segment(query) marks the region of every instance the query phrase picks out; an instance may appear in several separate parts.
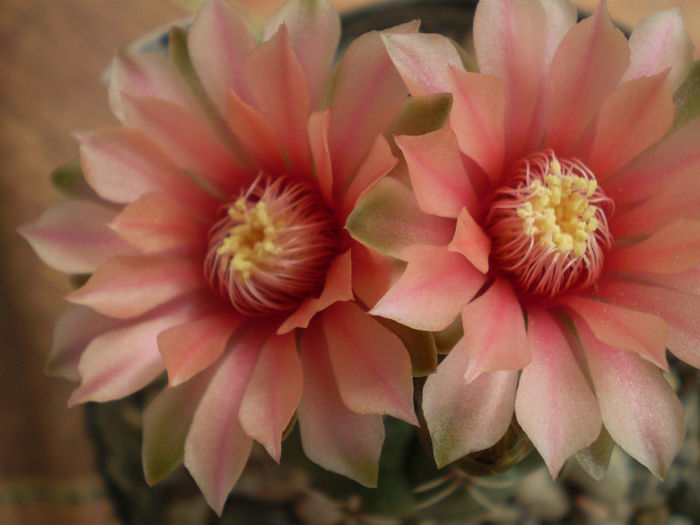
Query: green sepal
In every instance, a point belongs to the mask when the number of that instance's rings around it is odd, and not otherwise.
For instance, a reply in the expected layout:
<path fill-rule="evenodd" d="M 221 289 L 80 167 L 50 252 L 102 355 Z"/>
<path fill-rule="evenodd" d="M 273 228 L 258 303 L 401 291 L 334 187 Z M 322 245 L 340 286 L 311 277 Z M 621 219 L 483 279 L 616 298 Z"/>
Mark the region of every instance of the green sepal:
<path fill-rule="evenodd" d="M 588 447 L 579 451 L 575 456 L 580 466 L 595 480 L 600 481 L 606 473 L 610 462 L 611 456 L 614 446 L 614 441 L 604 426 L 603 426 L 600 434 L 596 441 Z"/>
<path fill-rule="evenodd" d="M 413 377 L 423 377 L 427 376 L 435 371 L 437 367 L 437 351 L 432 332 L 415 330 L 390 319 L 376 317 L 377 320 L 401 339 L 409 353 L 412 366 L 412 373 Z"/>
<path fill-rule="evenodd" d="M 92 275 L 90 272 L 85 274 L 73 274 L 69 276 L 69 282 L 71 286 L 75 289 L 80 288 L 85 285 Z"/>
<path fill-rule="evenodd" d="M 85 179 L 81 168 L 80 161 L 77 159 L 59 166 L 52 171 L 50 175 L 51 181 L 53 185 L 62 196 L 72 199 L 78 199 L 93 200 L 98 198 L 94 191 L 88 184 Z"/>
<path fill-rule="evenodd" d="M 672 128 L 672 132 L 700 116 L 700 60 L 694 62 L 688 75 L 684 81 L 675 93 L 673 99 L 675 110 L 675 119 Z"/>
<path fill-rule="evenodd" d="M 478 64 L 476 58 L 460 44 L 456 41 L 450 38 L 449 40 L 451 41 L 458 52 L 463 65 L 466 70 L 470 72 L 479 72 Z"/>
<path fill-rule="evenodd" d="M 441 331 L 433 334 L 438 354 L 447 354 L 464 335 L 461 316 L 458 316 L 448 327 Z"/>
<path fill-rule="evenodd" d="M 390 133 L 394 135 L 420 135 L 435 131 L 444 127 L 447 121 L 452 104 L 452 96 L 448 93 L 439 93 L 416 97 L 411 97 L 406 100 L 399 114 L 390 128 Z"/>

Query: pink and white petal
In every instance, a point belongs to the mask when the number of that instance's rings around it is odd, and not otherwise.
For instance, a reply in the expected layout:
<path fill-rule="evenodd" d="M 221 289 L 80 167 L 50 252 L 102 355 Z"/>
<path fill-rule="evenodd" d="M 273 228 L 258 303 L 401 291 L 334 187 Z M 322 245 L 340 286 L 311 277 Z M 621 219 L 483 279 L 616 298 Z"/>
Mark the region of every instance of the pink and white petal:
<path fill-rule="evenodd" d="M 195 412 L 190 429 L 185 442 L 184 464 L 198 485 L 210 507 L 220 516 L 229 493 L 240 476 L 249 456 L 252 446 L 252 441 L 241 425 L 238 415 L 243 397 L 252 373 L 265 337 L 255 330 L 250 330 L 234 348 L 224 354 Z"/>
<path fill-rule="evenodd" d="M 424 213 L 451 218 L 456 218 L 464 207 L 473 212 L 477 210 L 478 204 L 474 188 L 462 162 L 461 155 L 455 134 L 450 129 L 446 128 L 423 135 L 395 137 L 396 143 L 403 152 L 418 205 Z"/>
<path fill-rule="evenodd" d="M 308 89 L 304 73 L 291 47 L 286 26 L 281 26 L 278 32 L 269 40 L 258 47 L 246 60 L 244 72 L 257 107 L 276 131 L 281 140 L 286 157 L 291 166 L 292 172 L 300 176 L 308 176 L 311 172 L 307 126 L 310 110 Z"/>
<path fill-rule="evenodd" d="M 474 41 L 477 60 L 482 73 L 498 77 L 504 84 L 506 105 L 505 142 L 509 160 L 519 157 L 525 144 L 528 140 L 528 135 L 534 116 L 542 78 L 547 40 L 547 18 L 541 4 L 530 0 L 485 0 L 477 5 L 474 21 Z"/>
<path fill-rule="evenodd" d="M 630 36 L 629 43 L 631 51 L 631 63 L 621 81 L 625 82 L 637 78 L 654 75 L 671 67 L 668 79 L 671 90 L 675 91 L 686 76 L 691 66 L 694 50 L 694 45 L 685 27 L 680 6 L 675 8 L 655 13 L 641 20 L 633 30 Z"/>
<path fill-rule="evenodd" d="M 685 419 L 683 409 L 673 390 L 661 373 L 655 366 L 632 353 L 616 349 L 599 341 L 587 327 L 585 323 L 576 323 L 577 331 L 585 351 L 589 369 L 599 403 L 604 425 L 612 437 L 625 451 L 652 471 L 658 478 L 663 478 L 683 442 L 685 431 Z"/>
<path fill-rule="evenodd" d="M 330 121 L 330 114 L 329 110 L 323 110 L 312 113 L 308 121 L 308 132 L 310 148 L 315 171 L 320 192 L 325 201 L 329 206 L 334 208 L 332 165 L 328 143 L 328 136 Z"/>
<path fill-rule="evenodd" d="M 606 11 L 606 2 L 601 2 L 593 15 L 578 24 L 564 37 L 552 61 L 549 85 L 549 116 L 547 126 L 548 131 L 544 146 L 554 149 L 559 155 L 566 155 L 579 140 L 588 126 L 594 119 L 605 99 L 618 83 L 628 66 L 630 53 L 627 41 L 622 32 L 613 25 Z"/>
<path fill-rule="evenodd" d="M 127 242 L 145 254 L 151 254 L 169 251 L 188 252 L 203 251 L 206 247 L 207 231 L 210 223 L 193 214 L 178 202 L 163 193 L 148 193 L 126 207 L 109 223 L 109 227 Z"/>
<path fill-rule="evenodd" d="M 503 436 L 512 420 L 518 373 L 513 371 L 497 371 L 485 372 L 471 382 L 465 381 L 465 374 L 470 365 L 468 343 L 462 338 L 452 349 L 433 375 L 428 376 L 423 391 L 423 412 L 432 442 L 433 452 L 438 469 L 470 453 L 488 448 L 494 444 Z"/>
<path fill-rule="evenodd" d="M 109 260 L 95 272 L 84 286 L 68 295 L 66 299 L 74 303 L 88 306 L 105 315 L 120 318 L 129 318 L 137 316 L 176 297 L 205 286 L 202 274 L 201 263 L 195 260 L 174 258 L 163 258 L 147 256 L 121 256 Z"/>
<path fill-rule="evenodd" d="M 54 328 L 52 344 L 45 367 L 45 371 L 52 376 L 60 376 L 73 381 L 78 381 L 80 377 L 78 369 L 80 357 L 91 340 L 104 333 L 118 328 L 122 321 L 102 315 L 89 308 L 82 306 L 76 306 L 69 309 L 58 318 Z"/>
<path fill-rule="evenodd" d="M 168 387 L 174 387 L 188 380 L 214 363 L 222 354 L 231 335 L 243 320 L 243 317 L 231 312 L 225 312 L 211 315 L 168 329 L 158 335 L 158 347 L 168 374 Z"/>
<path fill-rule="evenodd" d="M 668 327 L 665 321 L 655 315 L 596 300 L 575 296 L 569 296 L 562 301 L 564 305 L 583 318 L 597 338 L 601 341 L 618 349 L 634 352 L 659 367 L 667 371 L 668 365 L 666 358 L 666 346 Z"/>
<path fill-rule="evenodd" d="M 331 363 L 340 396 L 347 408 L 360 414 L 390 415 L 418 426 L 413 406 L 413 397 L 412 368 L 409 355 L 400 339 L 354 303 L 346 302 L 335 304 L 324 313 L 322 319 Z"/>
<path fill-rule="evenodd" d="M 351 248 L 353 283 L 354 292 L 358 301 L 370 309 L 383 296 L 400 273 L 400 267 L 395 260 L 389 258 L 370 248 L 355 242 Z"/>
<path fill-rule="evenodd" d="M 38 256 L 50 267 L 65 273 L 90 273 L 111 257 L 135 252 L 127 243 L 108 227 L 108 223 L 117 215 L 115 210 L 93 202 L 76 200 L 66 200 L 48 209 L 33 223 L 21 227 L 17 230 L 29 243 Z"/>
<path fill-rule="evenodd" d="M 294 414 L 302 394 L 303 382 L 301 363 L 298 355 L 294 332 L 279 336 L 271 336 L 263 346 L 242 400 L 239 415 L 241 424 L 248 435 L 262 444 L 273 459 L 279 463 L 281 454 L 281 440 L 283 432 Z"/>
<path fill-rule="evenodd" d="M 352 271 L 351 252 L 348 250 L 334 259 L 329 266 L 324 287 L 319 297 L 311 297 L 302 302 L 298 309 L 283 322 L 277 330 L 277 334 L 284 334 L 296 328 L 306 328 L 313 317 L 318 313 L 338 301 L 349 301 L 353 299 L 352 280 Z"/>
<path fill-rule="evenodd" d="M 422 33 L 406 34 L 383 33 L 381 36 L 392 61 L 402 78 L 411 96 L 416 97 L 430 94 L 450 92 L 450 80 L 448 74 L 451 66 L 460 69 L 464 68 L 459 54 L 453 43 L 443 35 Z"/>
<path fill-rule="evenodd" d="M 506 99 L 503 82 L 496 76 L 480 74 L 452 69 L 450 75 L 453 97 L 453 103 L 449 119 L 450 128 L 454 131 L 461 152 L 473 159 L 487 174 L 492 184 L 500 184 L 505 152 L 505 134 L 504 125 L 505 121 Z"/>
<path fill-rule="evenodd" d="M 244 59 L 255 49 L 255 40 L 244 17 L 224 0 L 206 0 L 188 32 L 188 48 L 193 65 L 204 88 L 221 113 L 225 115 L 229 99 L 229 90 L 234 89 L 242 99 L 249 102 L 252 97 L 243 76 Z"/>
<path fill-rule="evenodd" d="M 671 126 L 674 118 L 673 96 L 667 82 L 667 71 L 656 75 L 633 80 L 618 87 L 603 102 L 595 127 L 594 138 L 590 153 L 585 162 L 601 182 L 617 171 L 640 153 L 663 138 Z"/>
<path fill-rule="evenodd" d="M 543 458 L 552 476 L 556 478 L 564 463 L 571 455 L 595 442 L 601 430 L 601 417 L 597 401 L 571 350 L 563 332 L 549 313 L 535 309 L 528 309 L 528 337 L 532 354 L 532 362 L 522 370 L 515 402 L 515 411 L 518 422 Z"/>
<path fill-rule="evenodd" d="M 389 173 L 397 165 L 399 161 L 393 154 L 390 146 L 386 139 L 383 135 L 378 135 L 372 147 L 367 156 L 359 167 L 342 198 L 343 214 L 343 218 L 346 219 L 353 209 L 358 199 L 371 187 L 373 183 Z"/>
<path fill-rule="evenodd" d="M 488 272 L 489 263 L 488 261 L 491 249 L 491 244 L 490 239 L 472 217 L 469 213 L 466 208 L 463 208 L 458 217 L 454 236 L 447 248 L 450 251 L 460 253 L 480 271 L 485 274 Z"/>
<path fill-rule="evenodd" d="M 445 247 L 422 246 L 410 246 L 404 251 L 408 264 L 405 272 L 374 307 L 369 313 L 385 317 L 419 330 L 440 331 L 450 325 L 464 306 L 469 302 L 485 281 L 485 276 L 473 267 L 462 255 L 448 251 Z"/>
<path fill-rule="evenodd" d="M 346 407 L 340 396 L 329 357 L 329 352 L 320 321 L 313 323 L 310 328 L 302 333 L 300 346 L 304 380 L 304 387 L 298 410 L 299 425 L 303 449 L 307 457 L 324 468 L 352 479 L 365 486 L 373 487 L 377 484 L 379 459 L 385 434 L 381 416 L 357 414 Z"/>
<path fill-rule="evenodd" d="M 606 260 L 606 271 L 621 271 L 663 273 L 677 273 L 682 272 L 700 264 L 700 221 L 681 219 L 660 229 L 640 243 L 619 248 L 611 252 Z"/>
<path fill-rule="evenodd" d="M 340 19 L 337 11 L 330 2 L 323 0 L 312 2 L 308 2 L 304 0 L 294 0 L 285 3 L 276 10 L 267 20 L 263 34 L 263 40 L 268 40 L 277 32 L 283 23 L 287 28 L 292 47 L 304 72 L 309 90 L 310 107 L 315 108 L 319 106 L 325 89 L 329 71 L 334 59 L 340 36 Z"/>
<path fill-rule="evenodd" d="M 469 357 L 469 363 L 463 379 L 468 382 L 474 381 L 481 373 L 498 370 L 520 370 L 532 360 L 528 343 L 523 310 L 510 284 L 499 276 L 485 293 L 465 306 L 462 311 L 462 323 L 464 331 L 463 342 L 466 346 Z"/>

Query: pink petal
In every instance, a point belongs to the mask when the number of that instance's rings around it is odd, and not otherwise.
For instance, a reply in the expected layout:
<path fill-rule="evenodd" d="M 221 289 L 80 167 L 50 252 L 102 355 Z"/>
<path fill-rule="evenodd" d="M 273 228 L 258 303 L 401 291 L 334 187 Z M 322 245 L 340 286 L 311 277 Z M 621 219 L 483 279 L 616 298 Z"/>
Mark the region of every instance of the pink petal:
<path fill-rule="evenodd" d="M 150 254 L 168 251 L 202 251 L 206 246 L 207 230 L 210 224 L 193 215 L 176 201 L 162 193 L 148 193 L 124 208 L 118 216 L 108 226 L 130 244 L 145 254 Z"/>
<path fill-rule="evenodd" d="M 518 370 L 527 365 L 531 360 L 522 308 L 510 284 L 502 278 L 497 278 L 486 292 L 465 306 L 462 311 L 462 323 L 464 331 L 463 343 L 467 348 L 469 363 L 464 376 L 465 381 L 471 382 L 483 372 L 498 370 Z"/>
<path fill-rule="evenodd" d="M 551 68 L 548 131 L 545 146 L 554 149 L 559 155 L 565 155 L 576 143 L 593 120 L 606 97 L 617 84 L 629 64 L 629 50 L 626 38 L 611 22 L 606 11 L 605 3 L 601 2 L 593 16 L 577 24 L 564 38 L 553 59 Z"/>
<path fill-rule="evenodd" d="M 226 113 L 230 89 L 235 90 L 242 99 L 248 101 L 252 100 L 250 92 L 242 74 L 244 60 L 255 47 L 255 42 L 248 25 L 246 21 L 237 10 L 232 8 L 225 0 L 206 0 L 188 32 L 188 48 L 195 70 L 205 89 L 222 114 Z"/>
<path fill-rule="evenodd" d="M 453 96 L 453 103 L 449 120 L 450 126 L 456 135 L 460 150 L 476 162 L 488 175 L 492 183 L 497 184 L 501 181 L 504 158 L 505 138 L 504 124 L 506 103 L 506 97 L 503 84 L 500 79 L 494 76 L 472 73 L 455 69 L 450 72 Z"/>
<path fill-rule="evenodd" d="M 606 259 L 606 271 L 637 271 L 657 273 L 678 273 L 689 269 L 700 264 L 700 221 L 681 219 L 660 229 L 648 238 L 637 244 L 622 247 L 611 252 Z"/>
<path fill-rule="evenodd" d="M 81 306 L 71 308 L 59 317 L 54 328 L 52 344 L 45 368 L 46 372 L 53 376 L 60 376 L 73 381 L 80 380 L 78 369 L 80 357 L 91 340 L 105 332 L 116 329 L 123 321 L 101 315 L 89 308 Z"/>
<path fill-rule="evenodd" d="M 319 297 L 311 297 L 305 300 L 295 312 L 287 318 L 277 330 L 277 334 L 284 334 L 296 328 L 306 328 L 313 317 L 318 313 L 337 301 L 348 301 L 353 300 L 351 254 L 349 250 L 338 256 L 332 261 L 327 273 L 325 285 Z"/>
<path fill-rule="evenodd" d="M 316 111 L 309 117 L 308 124 L 308 133 L 311 152 L 320 192 L 326 203 L 330 206 L 334 206 L 333 191 L 333 178 L 330 152 L 328 144 L 328 136 L 330 121 L 330 110 Z"/>
<path fill-rule="evenodd" d="M 614 440 L 628 453 L 647 467 L 659 478 L 663 478 L 683 442 L 685 426 L 683 409 L 673 390 L 657 368 L 634 354 L 616 349 L 597 340 L 584 323 L 577 323 L 577 332 L 585 349 L 589 369 L 599 403 L 604 425 Z"/>
<path fill-rule="evenodd" d="M 404 154 L 416 199 L 420 208 L 425 213 L 443 217 L 456 218 L 465 206 L 473 212 L 477 210 L 477 201 L 473 186 L 461 160 L 461 156 L 455 135 L 450 129 L 442 129 L 425 135 L 413 136 L 400 136 L 395 138 L 397 144 Z"/>
<path fill-rule="evenodd" d="M 408 265 L 404 273 L 388 292 L 374 307 L 369 313 L 394 320 L 418 330 L 439 331 L 447 327 L 480 288 L 484 281 L 484 276 L 469 263 L 462 255 L 451 252 L 442 247 L 422 246 L 412 246 L 405 250 Z"/>
<path fill-rule="evenodd" d="M 304 73 L 291 47 L 286 26 L 282 26 L 272 38 L 258 47 L 248 58 L 245 65 L 245 75 L 257 106 L 276 131 L 281 140 L 284 151 L 294 173 L 303 176 L 310 175 L 310 160 L 307 133 L 307 124 L 310 112 L 308 89 Z"/>
<path fill-rule="evenodd" d="M 533 2 L 529 0 L 485 0 L 477 5 L 474 21 L 474 41 L 477 60 L 482 73 L 498 77 L 504 83 L 506 107 L 506 149 L 509 153 L 509 158 L 520 156 L 523 147 L 528 140 L 527 134 L 533 120 L 544 67 L 544 61 L 547 39 L 547 18 L 540 2 Z M 493 118 L 498 119 L 498 112 Z"/>
<path fill-rule="evenodd" d="M 463 338 L 455 345 L 434 374 L 429 375 L 424 387 L 422 407 L 432 442 L 433 452 L 438 469 L 470 453 L 490 447 L 500 439 L 508 428 L 513 416 L 515 393 L 518 377 L 517 372 L 505 371 L 485 372 L 471 382 L 465 381 L 465 374 L 469 366 L 469 344 Z"/>
<path fill-rule="evenodd" d="M 202 274 L 201 263 L 189 259 L 163 258 L 144 256 L 123 256 L 111 259 L 101 266 L 90 278 L 86 284 L 66 297 L 71 302 L 88 306 L 106 315 L 119 318 L 128 318 L 137 316 L 176 297 L 192 291 L 205 285 Z"/>
<path fill-rule="evenodd" d="M 668 330 L 666 322 L 654 315 L 586 298 L 571 296 L 562 301 L 568 307 L 583 318 L 598 339 L 603 342 L 618 349 L 635 352 L 644 358 L 664 369 L 668 369 L 668 364 L 666 360 L 666 342 Z"/>
<path fill-rule="evenodd" d="M 556 477 L 565 461 L 573 454 L 594 442 L 601 431 L 601 418 L 597 401 L 576 361 L 561 329 L 549 314 L 539 310 L 528 309 L 528 337 L 533 360 L 522 372 L 515 401 L 515 411 L 518 422 L 543 458 L 552 476 Z"/>
<path fill-rule="evenodd" d="M 411 377 L 411 363 L 408 353 L 399 338 L 383 326 L 355 304 L 346 302 L 337 304 L 328 309 L 323 316 L 323 323 L 330 359 L 340 396 L 346 406 L 355 413 L 364 414 L 390 415 L 418 426 L 413 407 L 413 385 Z"/>
<path fill-rule="evenodd" d="M 168 385 L 172 387 L 181 384 L 208 367 L 221 356 L 232 333 L 244 319 L 240 316 L 230 312 L 224 312 L 201 318 L 169 329 L 158 335 L 158 347 L 168 373 Z"/>
<path fill-rule="evenodd" d="M 271 457 L 279 463 L 281 454 L 281 440 L 282 434 L 293 415 L 300 400 L 303 386 L 302 371 L 293 332 L 284 335 L 270 337 L 262 348 L 242 401 L 239 413 L 240 422 L 247 434 L 265 446 Z"/>
<path fill-rule="evenodd" d="M 308 458 L 329 470 L 348 477 L 366 486 L 376 486 L 378 474 L 378 465 L 381 449 L 384 439 L 384 429 L 380 415 L 360 415 L 348 409 L 340 397 L 329 358 L 325 337 L 319 321 L 303 332 L 300 346 L 302 366 L 304 373 L 304 389 L 298 410 L 300 431 L 303 449 Z"/>
<path fill-rule="evenodd" d="M 225 353 L 197 408 L 185 443 L 184 464 L 198 485 L 209 505 L 220 516 L 229 493 L 238 479 L 246 463 L 252 447 L 252 440 L 245 432 L 239 421 L 238 414 L 244 394 L 266 334 L 261 334 L 252 329 L 233 349 Z"/>
<path fill-rule="evenodd" d="M 458 217 L 454 236 L 451 242 L 448 246 L 449 251 L 460 253 L 481 272 L 487 274 L 489 265 L 488 260 L 490 254 L 491 246 L 490 239 L 472 217 L 469 213 L 466 208 L 463 208 Z"/>
<path fill-rule="evenodd" d="M 40 258 L 54 269 L 67 273 L 91 273 L 110 257 L 132 253 L 132 249 L 106 225 L 117 215 L 114 210 L 93 202 L 74 200 L 66 200 L 45 211 L 34 223 L 20 227 L 19 232 L 29 243 Z"/>
<path fill-rule="evenodd" d="M 309 98 L 312 108 L 318 107 L 328 80 L 329 71 L 335 57 L 336 51 L 340 36 L 340 21 L 338 13 L 331 3 L 327 1 L 307 2 L 303 0 L 287 1 L 274 13 L 267 20 L 263 35 L 263 40 L 269 40 L 278 30 L 283 23 L 288 29 L 291 44 L 301 66 L 309 88 Z"/>
<path fill-rule="evenodd" d="M 443 35 L 418 33 L 410 34 L 398 34 L 386 33 L 381 35 L 391 60 L 401 76 L 410 94 L 414 97 L 437 93 L 450 92 L 449 68 L 452 66 L 459 69 L 463 69 L 462 61 L 454 44 Z"/>
<path fill-rule="evenodd" d="M 671 92 L 667 83 L 667 72 L 631 81 L 615 89 L 603 102 L 595 127 L 595 134 L 591 151 L 585 162 L 599 180 L 603 180 L 617 171 L 640 153 L 661 139 L 670 128 L 674 118 L 674 110 Z"/>
<path fill-rule="evenodd" d="M 632 32 L 629 41 L 631 52 L 631 64 L 623 77 L 622 82 L 637 78 L 654 75 L 670 68 L 669 81 L 671 89 L 675 91 L 686 76 L 690 68 L 694 51 L 694 45 L 685 27 L 680 6 L 668 10 L 654 13 L 641 20 Z"/>
<path fill-rule="evenodd" d="M 373 306 L 387 291 L 400 272 L 399 267 L 394 260 L 384 256 L 378 252 L 358 243 L 353 243 L 351 254 L 352 260 L 353 287 L 357 300 L 368 307 Z"/>

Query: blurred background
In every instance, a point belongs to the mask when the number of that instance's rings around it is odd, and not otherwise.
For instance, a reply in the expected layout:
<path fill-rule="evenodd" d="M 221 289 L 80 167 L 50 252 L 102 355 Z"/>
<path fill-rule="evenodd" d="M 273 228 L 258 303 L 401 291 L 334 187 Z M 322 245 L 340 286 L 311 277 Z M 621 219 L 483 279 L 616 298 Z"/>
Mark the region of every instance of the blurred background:
<path fill-rule="evenodd" d="M 31 221 L 59 197 L 49 183 L 49 174 L 54 167 L 77 156 L 77 144 L 70 132 L 113 124 L 114 120 L 108 110 L 106 89 L 99 79 L 116 49 L 173 20 L 190 15 L 198 6 L 198 0 L 0 0 L 0 229 L 0 408 L 0 525 L 29 524 L 111 525 L 117 523 L 96 469 L 93 449 L 86 435 L 83 408 L 65 409 L 65 403 L 74 385 L 43 375 L 43 364 L 49 350 L 54 319 L 67 307 L 61 299 L 69 290 L 66 277 L 45 267 L 14 231 L 21 224 Z M 689 31 L 696 43 L 696 59 L 700 57 L 700 0 L 609 0 L 609 12 L 619 24 L 632 28 L 646 14 L 675 5 L 681 5 Z M 253 20 L 263 20 L 282 0 L 237 0 Z M 383 0 L 333 0 L 339 10 L 348 10 Z M 581 10 L 592 11 L 598 0 L 574 0 Z"/>

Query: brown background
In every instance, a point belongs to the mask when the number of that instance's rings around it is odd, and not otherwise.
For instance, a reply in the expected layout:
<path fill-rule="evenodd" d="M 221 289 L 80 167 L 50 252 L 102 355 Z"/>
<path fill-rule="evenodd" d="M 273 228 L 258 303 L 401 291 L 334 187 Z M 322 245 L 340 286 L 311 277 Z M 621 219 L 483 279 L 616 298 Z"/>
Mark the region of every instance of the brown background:
<path fill-rule="evenodd" d="M 100 76 L 113 51 L 148 31 L 191 12 L 198 0 L 0 0 L 0 228 L 0 426 L 0 523 L 4 525 L 27 524 L 106 524 L 115 523 L 95 469 L 93 453 L 85 435 L 82 408 L 65 409 L 65 402 L 73 386 L 64 381 L 43 376 L 42 368 L 50 343 L 53 319 L 66 308 L 60 297 L 69 290 L 64 276 L 43 266 L 14 231 L 18 225 L 35 219 L 47 206 L 58 199 L 47 178 L 55 165 L 75 157 L 78 149 L 70 131 L 97 127 L 113 122 Z M 608 0 L 612 16 L 631 28 L 644 14 L 680 3 L 695 41 L 700 44 L 700 0 Z M 274 9 L 280 0 L 242 0 L 257 19 Z M 353 7 L 373 0 L 336 0 L 338 8 Z M 597 0 L 577 0 L 578 6 L 590 10 L 597 4 Z"/>

